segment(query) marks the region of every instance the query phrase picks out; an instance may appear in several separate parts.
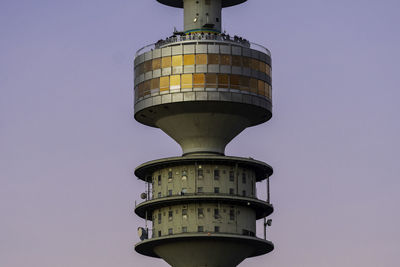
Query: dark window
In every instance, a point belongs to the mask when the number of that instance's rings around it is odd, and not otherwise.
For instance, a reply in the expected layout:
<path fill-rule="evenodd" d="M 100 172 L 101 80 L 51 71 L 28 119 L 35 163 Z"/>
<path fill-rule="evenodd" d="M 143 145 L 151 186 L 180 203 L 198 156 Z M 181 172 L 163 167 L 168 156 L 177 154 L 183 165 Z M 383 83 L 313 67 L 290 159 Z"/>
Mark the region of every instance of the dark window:
<path fill-rule="evenodd" d="M 161 231 L 158 231 L 158 236 L 161 237 Z"/>
<path fill-rule="evenodd" d="M 235 220 L 235 210 L 233 209 L 231 209 L 229 214 L 230 216 L 230 220 Z"/>
<path fill-rule="evenodd" d="M 187 219 L 187 209 L 182 209 L 182 215 L 184 219 Z"/>
<path fill-rule="evenodd" d="M 219 18 L 216 18 L 216 22 L 219 22 Z"/>
<path fill-rule="evenodd" d="M 203 178 L 203 170 L 202 169 L 198 169 L 198 178 L 201 179 Z"/>
<path fill-rule="evenodd" d="M 220 232 L 220 227 L 219 226 L 215 226 L 214 228 L 214 232 L 216 232 L 216 233 Z"/>
<path fill-rule="evenodd" d="M 220 174 L 219 170 L 214 170 L 214 180 L 219 180 L 220 176 Z"/>
<path fill-rule="evenodd" d="M 217 219 L 219 218 L 219 209 L 214 209 L 214 218 Z"/>
<path fill-rule="evenodd" d="M 215 187 L 214 189 L 214 193 L 218 193 L 217 194 L 220 192 L 219 187 Z"/>
<path fill-rule="evenodd" d="M 242 183 L 246 183 L 246 173 L 243 172 L 242 175 Z"/>
<path fill-rule="evenodd" d="M 198 187 L 198 193 L 203 193 L 203 187 Z"/>
<path fill-rule="evenodd" d="M 204 230 L 203 226 L 198 226 L 198 232 L 203 232 Z"/>
<path fill-rule="evenodd" d="M 185 233 L 187 232 L 187 227 L 182 227 L 182 232 Z"/>
<path fill-rule="evenodd" d="M 246 196 L 246 190 L 243 190 L 242 193 L 243 196 Z"/>
<path fill-rule="evenodd" d="M 168 217 L 170 221 L 173 219 L 173 211 L 169 211 L 168 213 Z"/>
<path fill-rule="evenodd" d="M 172 196 L 172 190 L 168 190 L 168 196 Z"/>
<path fill-rule="evenodd" d="M 169 171 L 168 174 L 168 181 L 171 182 L 172 182 L 172 177 L 173 179 L 172 172 L 173 171 Z"/>
<path fill-rule="evenodd" d="M 173 234 L 173 229 L 171 228 L 168 229 L 168 234 L 171 235 Z"/>
<path fill-rule="evenodd" d="M 158 185 L 161 185 L 161 175 L 158 175 Z"/>
<path fill-rule="evenodd" d="M 161 220 L 162 216 L 160 212 L 158 215 L 158 224 L 161 224 Z"/>
<path fill-rule="evenodd" d="M 232 195 L 234 195 L 234 189 L 232 188 L 229 189 L 229 194 Z"/>
<path fill-rule="evenodd" d="M 234 171 L 230 171 L 229 174 L 229 179 L 230 181 L 234 181 Z"/>
<path fill-rule="evenodd" d="M 158 192 L 158 198 L 162 197 L 161 196 L 161 192 Z"/>
<path fill-rule="evenodd" d="M 198 211 L 198 218 L 204 218 L 204 215 L 203 208 L 199 208 Z"/>

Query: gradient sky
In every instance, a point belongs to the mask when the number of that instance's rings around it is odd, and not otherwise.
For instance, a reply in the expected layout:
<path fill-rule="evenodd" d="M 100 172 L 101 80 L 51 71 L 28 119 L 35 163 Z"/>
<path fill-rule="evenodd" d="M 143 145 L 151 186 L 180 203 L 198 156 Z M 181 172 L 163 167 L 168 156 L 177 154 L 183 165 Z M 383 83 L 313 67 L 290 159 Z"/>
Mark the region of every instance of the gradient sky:
<path fill-rule="evenodd" d="M 141 47 L 171 34 L 174 25 L 182 29 L 182 11 L 162 6 L 154 0 L 0 0 L 0 267 L 95 267 L 169 266 L 160 260 L 144 257 L 134 252 L 133 247 L 138 240 L 136 229 L 144 224 L 133 212 L 134 205 L 145 185 L 134 177 L 133 170 L 137 165 L 152 159 L 180 155 L 180 147 L 159 130 L 140 125 L 133 118 L 133 81 L 132 68 L 135 51 Z M 399 267 L 400 241 L 400 106 L 400 0 L 251 0 L 242 5 L 224 10 L 223 26 L 231 35 L 237 34 L 272 50 L 274 117 L 270 122 L 246 130 L 227 147 L 227 154 L 254 158 L 265 161 L 274 167 L 275 173 L 271 181 L 272 199 L 276 212 L 272 215 L 273 225 L 268 231 L 268 238 L 275 243 L 276 249 L 270 254 L 246 261 L 240 266 L 309 267 Z"/>

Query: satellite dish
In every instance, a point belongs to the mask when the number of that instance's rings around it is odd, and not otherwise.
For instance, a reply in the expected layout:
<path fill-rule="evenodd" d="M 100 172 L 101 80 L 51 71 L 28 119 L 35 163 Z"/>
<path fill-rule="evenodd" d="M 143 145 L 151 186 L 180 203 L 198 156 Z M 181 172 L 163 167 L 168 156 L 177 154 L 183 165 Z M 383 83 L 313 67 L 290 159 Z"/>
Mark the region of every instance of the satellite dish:
<path fill-rule="evenodd" d="M 148 239 L 148 234 L 147 230 L 141 227 L 139 227 L 138 230 L 138 235 L 141 241 L 146 240 L 144 239 Z"/>
<path fill-rule="evenodd" d="M 141 199 L 147 199 L 147 194 L 145 193 L 143 193 L 140 195 Z"/>
<path fill-rule="evenodd" d="M 267 225 L 270 226 L 272 225 L 272 219 L 270 219 L 267 221 Z"/>

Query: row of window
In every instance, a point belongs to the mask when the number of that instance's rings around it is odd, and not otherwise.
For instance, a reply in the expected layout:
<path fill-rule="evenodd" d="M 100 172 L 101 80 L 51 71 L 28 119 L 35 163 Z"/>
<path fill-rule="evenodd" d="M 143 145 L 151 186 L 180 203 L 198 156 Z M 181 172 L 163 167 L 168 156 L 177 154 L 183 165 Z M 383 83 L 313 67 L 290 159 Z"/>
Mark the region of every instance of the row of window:
<path fill-rule="evenodd" d="M 221 176 L 220 174 L 220 170 L 216 169 L 213 173 L 214 180 L 220 180 Z M 204 178 L 204 173 L 203 169 L 198 169 L 197 172 L 197 178 L 200 180 Z M 229 181 L 234 182 L 235 180 L 235 176 L 234 171 L 229 171 Z M 241 175 L 241 179 L 243 184 L 246 184 L 247 180 L 247 176 L 245 172 L 244 171 Z M 187 180 L 188 177 L 187 172 L 185 169 L 183 172 L 182 170 L 182 180 Z M 172 182 L 173 180 L 173 175 L 172 171 L 169 171 L 168 174 L 168 182 Z M 157 178 L 157 184 L 160 185 L 162 184 L 162 179 L 161 175 L 158 175 Z M 154 184 L 154 180 L 153 178 L 153 182 Z"/>
<path fill-rule="evenodd" d="M 263 72 L 270 76 L 271 76 L 271 67 L 264 62 L 253 58 L 248 57 L 224 54 L 190 54 L 188 55 L 180 55 L 170 56 L 149 60 L 137 65 L 135 68 L 135 77 L 144 73 L 155 70 L 165 68 L 185 66 L 194 65 L 207 65 L 211 64 L 228 65 L 240 67 L 244 67 Z"/>
<path fill-rule="evenodd" d="M 197 187 L 197 193 L 200 194 L 204 193 L 204 188 L 202 187 Z M 234 188 L 230 188 L 229 190 L 229 194 L 231 195 L 235 195 L 235 190 Z M 219 194 L 220 192 L 220 188 L 218 187 L 214 187 L 214 193 Z M 168 196 L 173 196 L 173 190 L 171 189 L 169 189 L 167 195 Z M 179 195 L 185 195 L 186 191 L 186 188 L 182 188 L 182 190 Z M 242 196 L 246 197 L 247 195 L 247 194 L 246 190 L 242 190 Z M 158 192 L 157 195 L 158 198 L 160 198 L 162 197 L 162 193 L 160 192 Z M 253 191 L 253 189 L 251 190 Z M 252 193 L 253 196 L 253 192 Z"/>
<path fill-rule="evenodd" d="M 270 99 L 272 98 L 272 87 L 267 82 L 246 76 L 240 75 L 205 73 L 199 74 L 186 74 L 166 76 L 150 79 L 137 85 L 135 88 L 135 95 L 136 99 L 150 94 L 170 91 L 183 89 L 204 88 L 226 88 L 251 92 L 260 95 L 264 96 Z"/>
<path fill-rule="evenodd" d="M 199 219 L 203 219 L 204 217 L 204 209 L 202 208 L 198 208 L 197 213 L 198 220 Z M 214 209 L 214 213 L 213 215 L 214 219 L 220 219 L 220 210 L 217 208 Z M 229 220 L 235 220 L 235 211 L 234 209 L 230 209 L 229 214 Z M 183 219 L 186 220 L 188 219 L 188 210 L 186 209 L 182 209 L 182 214 L 181 214 Z M 169 211 L 168 212 L 168 221 L 172 221 L 173 219 L 173 211 L 171 210 Z M 159 212 L 157 217 L 158 221 L 158 225 L 162 223 L 162 214 L 160 213 Z M 153 220 L 155 219 L 154 217 Z"/>
<path fill-rule="evenodd" d="M 246 229 L 242 229 L 242 233 L 243 235 L 255 237 L 255 233 Z M 197 228 L 197 232 L 204 232 L 204 226 L 198 226 Z M 214 233 L 219 233 L 220 231 L 220 226 L 214 226 Z M 188 231 L 188 230 L 186 226 L 182 226 L 182 233 L 187 233 Z M 169 228 L 168 231 L 168 235 L 173 235 L 173 228 Z M 161 237 L 162 235 L 162 231 L 158 231 L 158 237 Z"/>

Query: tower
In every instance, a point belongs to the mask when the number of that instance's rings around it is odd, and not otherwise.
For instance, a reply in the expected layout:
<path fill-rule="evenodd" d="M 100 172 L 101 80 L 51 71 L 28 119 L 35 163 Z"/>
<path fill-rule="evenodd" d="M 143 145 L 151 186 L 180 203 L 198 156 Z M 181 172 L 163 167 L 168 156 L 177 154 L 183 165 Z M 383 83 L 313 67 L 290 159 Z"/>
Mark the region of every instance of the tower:
<path fill-rule="evenodd" d="M 137 52 L 134 63 L 135 119 L 142 124 L 161 129 L 180 145 L 183 152 L 182 156 L 156 160 L 145 163 L 136 168 L 135 175 L 147 184 L 147 192 L 142 194 L 143 202 L 135 206 L 135 213 L 146 221 L 145 226 L 139 228 L 140 241 L 134 248 L 140 254 L 163 259 L 174 267 L 234 267 L 245 259 L 265 254 L 273 250 L 274 246 L 266 237 L 267 217 L 274 211 L 269 196 L 269 178 L 274 170 L 265 163 L 249 158 L 225 156 L 225 147 L 231 140 L 245 129 L 268 121 L 272 115 L 271 90 L 271 55 L 267 49 L 238 36 L 231 36 L 221 32 L 221 12 L 223 8 L 241 4 L 247 0 L 156 0 L 162 4 L 184 9 L 184 32 L 175 31 L 172 36 L 145 47 Z M 268 196 L 263 200 L 257 198 L 256 183 L 266 183 Z M 256 222 L 264 218 L 264 238 L 256 237 Z"/>

